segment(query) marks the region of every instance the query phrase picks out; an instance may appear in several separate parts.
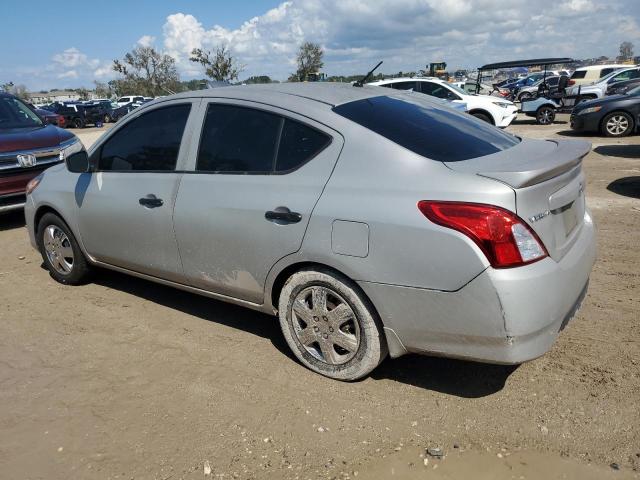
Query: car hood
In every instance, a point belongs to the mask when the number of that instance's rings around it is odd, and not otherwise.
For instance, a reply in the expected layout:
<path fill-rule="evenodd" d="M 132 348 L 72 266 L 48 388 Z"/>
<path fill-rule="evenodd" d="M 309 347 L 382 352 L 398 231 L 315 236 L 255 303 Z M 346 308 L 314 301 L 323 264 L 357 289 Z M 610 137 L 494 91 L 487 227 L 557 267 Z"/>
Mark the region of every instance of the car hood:
<path fill-rule="evenodd" d="M 613 95 L 602 98 L 585 101 L 578 104 L 574 109 L 574 113 L 590 107 L 600 105 L 604 105 L 618 101 L 629 97 L 623 94 L 619 94 L 617 95 Z"/>
<path fill-rule="evenodd" d="M 67 131 L 59 128 L 53 125 L 39 127 L 21 128 L 2 130 L 0 128 L 0 153 L 11 152 L 27 149 L 34 149 L 58 146 L 62 142 L 72 139 L 74 135 Z"/>
<path fill-rule="evenodd" d="M 513 102 L 510 101 L 504 98 L 495 96 L 487 95 L 472 95 L 474 98 L 492 102 L 500 101 L 502 103 L 508 103 L 513 105 Z"/>

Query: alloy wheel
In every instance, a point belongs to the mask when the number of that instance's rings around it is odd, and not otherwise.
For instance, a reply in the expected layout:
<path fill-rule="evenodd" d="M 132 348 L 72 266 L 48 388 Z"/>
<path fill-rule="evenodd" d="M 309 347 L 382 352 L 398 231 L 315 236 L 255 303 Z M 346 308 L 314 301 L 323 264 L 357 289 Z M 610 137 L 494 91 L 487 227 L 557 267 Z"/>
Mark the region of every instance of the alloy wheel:
<path fill-rule="evenodd" d="M 45 228 L 43 236 L 43 241 L 46 254 L 50 264 L 57 272 L 63 275 L 67 275 L 71 273 L 74 265 L 74 256 L 72 247 L 69 239 L 62 229 L 55 225 L 50 225 Z"/>
<path fill-rule="evenodd" d="M 319 360 L 331 365 L 338 365 L 346 363 L 354 357 L 359 349 L 361 337 L 359 324 L 353 309 L 342 297 L 332 290 L 326 287 L 317 285 L 305 288 L 296 296 L 292 306 L 292 316 L 295 335 L 306 351 Z"/>
<path fill-rule="evenodd" d="M 608 133 L 613 136 L 617 136 L 621 135 L 625 133 L 629 127 L 629 121 L 627 117 L 623 115 L 613 115 L 607 122 L 605 127 Z"/>

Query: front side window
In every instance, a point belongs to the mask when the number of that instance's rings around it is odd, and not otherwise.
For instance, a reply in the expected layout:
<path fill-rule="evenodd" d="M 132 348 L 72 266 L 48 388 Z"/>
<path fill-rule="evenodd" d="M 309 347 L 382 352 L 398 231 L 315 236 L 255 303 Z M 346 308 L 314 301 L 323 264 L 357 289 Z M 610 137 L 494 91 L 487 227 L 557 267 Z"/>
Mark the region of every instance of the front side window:
<path fill-rule="evenodd" d="M 42 122 L 39 118 L 25 103 L 14 97 L 4 97 L 0 97 L 0 129 L 25 128 L 43 126 Z"/>
<path fill-rule="evenodd" d="M 420 82 L 421 92 L 426 94 L 432 96 L 442 99 L 450 100 L 459 100 L 460 98 L 452 92 L 446 87 L 440 84 L 432 82 Z"/>
<path fill-rule="evenodd" d="M 101 148 L 98 170 L 106 171 L 171 171 L 175 169 L 181 141 L 190 110 L 190 104 L 183 104 L 154 109 L 129 122 L 108 139 Z"/>
<path fill-rule="evenodd" d="M 440 107 L 414 99 L 400 99 L 384 96 L 379 96 L 346 103 L 333 108 L 334 112 L 358 124 L 419 155 L 438 161 L 449 162 L 459 161 L 491 154 L 508 149 L 519 143 L 519 139 L 469 115 L 457 113 L 448 108 Z"/>

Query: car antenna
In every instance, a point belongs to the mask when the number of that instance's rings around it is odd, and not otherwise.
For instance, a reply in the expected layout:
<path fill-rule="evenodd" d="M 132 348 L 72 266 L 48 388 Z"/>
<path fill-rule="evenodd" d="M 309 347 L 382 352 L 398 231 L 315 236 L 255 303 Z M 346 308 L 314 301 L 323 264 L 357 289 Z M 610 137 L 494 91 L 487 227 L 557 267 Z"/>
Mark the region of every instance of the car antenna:
<path fill-rule="evenodd" d="M 372 76 L 374 72 L 383 62 L 384 61 L 381 61 L 371 70 L 361 79 L 357 81 L 353 84 L 353 86 L 358 87 L 363 87 L 364 83 Z"/>

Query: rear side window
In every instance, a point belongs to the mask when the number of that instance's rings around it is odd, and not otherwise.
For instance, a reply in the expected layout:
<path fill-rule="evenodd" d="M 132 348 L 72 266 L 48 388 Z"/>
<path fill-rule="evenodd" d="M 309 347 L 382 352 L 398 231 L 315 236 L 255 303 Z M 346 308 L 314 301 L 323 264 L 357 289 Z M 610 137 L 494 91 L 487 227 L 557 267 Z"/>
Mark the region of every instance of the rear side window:
<path fill-rule="evenodd" d="M 131 121 L 109 138 L 102 147 L 98 167 L 101 171 L 171 171 L 175 169 L 182 137 L 191 106 L 187 104 L 155 109 Z"/>
<path fill-rule="evenodd" d="M 602 68 L 600 72 L 600 77 L 598 78 L 601 78 L 611 73 L 617 69 L 613 68 Z"/>
<path fill-rule="evenodd" d="M 448 109 L 409 99 L 402 100 L 385 96 L 380 96 L 343 104 L 333 108 L 334 112 L 375 132 L 403 147 L 422 156 L 435 160 L 446 162 L 460 161 L 491 154 L 508 149 L 519 143 L 519 139 L 467 114 L 460 114 Z"/>
<path fill-rule="evenodd" d="M 330 143 L 330 138 L 321 132 L 295 121 L 289 119 L 285 119 L 282 131 L 278 152 L 276 166 L 276 171 L 287 171 L 296 168 L 314 157 Z"/>
<path fill-rule="evenodd" d="M 203 128 L 196 169 L 202 171 L 217 173 L 256 174 L 266 174 L 289 171 L 302 165 L 315 156 L 330 143 L 330 137 L 321 132 L 296 121 L 262 110 L 231 105 L 212 104 L 208 108 Z"/>
<path fill-rule="evenodd" d="M 401 90 L 417 90 L 417 85 L 415 81 L 406 81 L 404 82 L 397 82 L 391 83 L 391 87 L 394 89 Z"/>
<path fill-rule="evenodd" d="M 571 79 L 582 79 L 586 77 L 587 70 L 577 70 L 576 71 L 575 70 L 571 76 Z"/>

